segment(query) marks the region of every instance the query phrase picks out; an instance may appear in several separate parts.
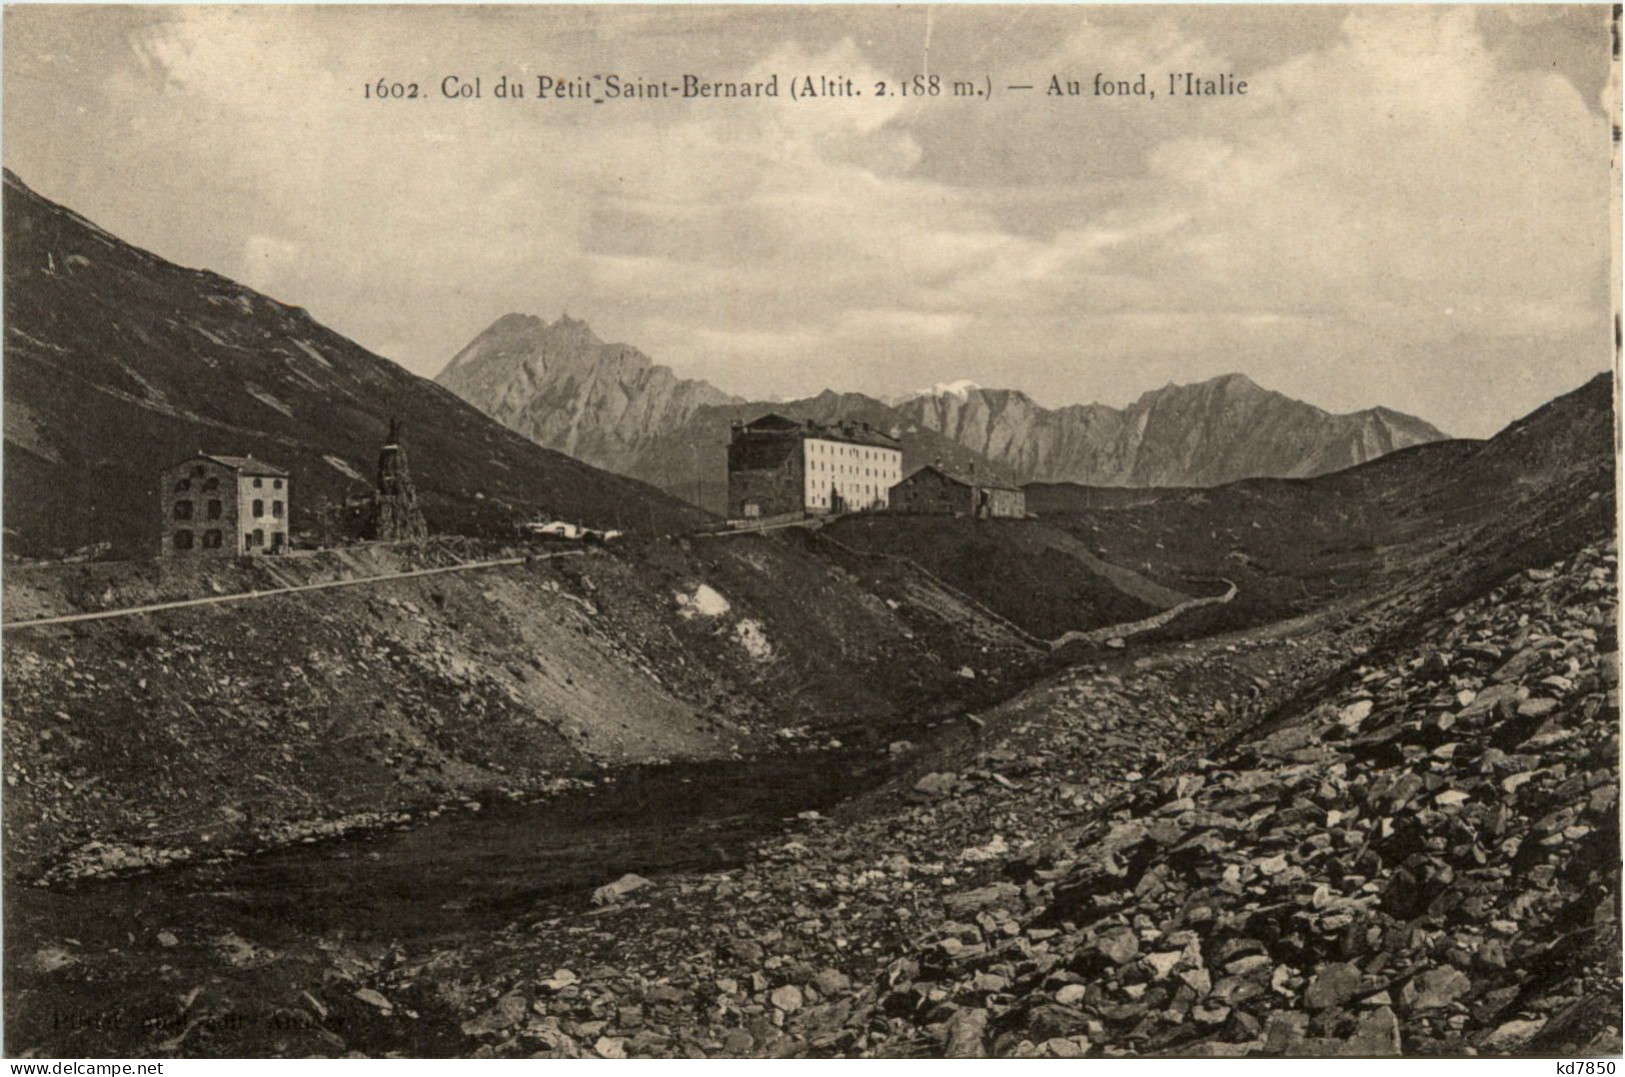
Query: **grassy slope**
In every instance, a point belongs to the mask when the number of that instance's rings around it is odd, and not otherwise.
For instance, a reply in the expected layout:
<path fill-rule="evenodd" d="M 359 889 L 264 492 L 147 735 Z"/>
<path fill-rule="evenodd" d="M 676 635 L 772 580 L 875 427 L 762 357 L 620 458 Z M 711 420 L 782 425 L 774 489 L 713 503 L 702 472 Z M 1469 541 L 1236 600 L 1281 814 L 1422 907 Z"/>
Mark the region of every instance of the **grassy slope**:
<path fill-rule="evenodd" d="M 844 518 L 825 529 L 830 537 L 862 551 L 906 556 L 1037 636 L 1050 639 L 1072 629 L 1085 629 L 1138 619 L 1184 600 L 1187 594 L 1099 560 L 1070 535 L 1029 520 L 980 521 L 932 516 L 877 514 Z"/>
<path fill-rule="evenodd" d="M 1211 489 L 1125 490 L 1042 484 L 1027 487 L 1029 507 L 1048 524 L 1073 534 L 1101 556 L 1164 581 L 1223 575 L 1238 582 L 1241 593 L 1232 605 L 1200 615 L 1183 628 L 1193 630 L 1260 622 L 1295 614 L 1416 573 L 1436 575 L 1456 572 L 1467 543 L 1533 544 L 1519 561 L 1536 564 L 1552 545 L 1535 540 L 1602 511 L 1613 457 L 1612 378 L 1604 374 L 1482 442 L 1450 441 L 1415 447 L 1345 471 L 1308 480 L 1249 480 Z"/>

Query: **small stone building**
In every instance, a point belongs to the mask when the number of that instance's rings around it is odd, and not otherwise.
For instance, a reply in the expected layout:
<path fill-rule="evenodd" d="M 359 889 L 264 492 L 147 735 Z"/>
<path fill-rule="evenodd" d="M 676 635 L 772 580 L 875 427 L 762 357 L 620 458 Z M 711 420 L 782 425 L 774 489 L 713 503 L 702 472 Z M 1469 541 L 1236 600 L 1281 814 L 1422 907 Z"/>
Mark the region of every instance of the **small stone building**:
<path fill-rule="evenodd" d="M 231 456 L 200 453 L 163 471 L 160 489 L 160 556 L 230 556 L 281 551 L 288 546 L 291 483 L 287 471 L 249 456 Z"/>
<path fill-rule="evenodd" d="M 977 518 L 1022 518 L 1026 515 L 1023 491 L 1017 487 L 976 477 L 974 470 L 963 474 L 952 471 L 939 463 L 920 468 L 901 481 L 891 492 L 891 508 L 900 512 L 968 515 Z"/>
<path fill-rule="evenodd" d="M 734 422 L 728 450 L 728 518 L 738 520 L 754 520 L 797 514 L 818 515 L 886 508 L 891 489 L 901 476 L 902 448 L 895 438 L 864 423 L 848 421 L 823 424 L 768 414 L 748 423 Z"/>

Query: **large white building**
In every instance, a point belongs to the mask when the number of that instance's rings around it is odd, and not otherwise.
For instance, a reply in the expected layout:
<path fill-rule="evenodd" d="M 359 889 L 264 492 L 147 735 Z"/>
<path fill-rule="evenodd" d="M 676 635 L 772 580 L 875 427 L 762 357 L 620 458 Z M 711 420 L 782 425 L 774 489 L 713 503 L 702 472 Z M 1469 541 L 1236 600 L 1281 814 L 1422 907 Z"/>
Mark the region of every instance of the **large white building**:
<path fill-rule="evenodd" d="M 892 487 L 902 479 L 902 450 L 896 439 L 863 423 L 847 422 L 825 425 L 768 414 L 749 423 L 735 422 L 729 447 L 729 518 L 756 519 L 800 512 L 824 514 L 887 508 Z"/>
<path fill-rule="evenodd" d="M 804 498 L 806 507 L 814 511 L 858 511 L 887 507 L 890 489 L 901 479 L 902 461 L 901 449 L 883 445 L 872 439 L 846 439 L 836 435 L 805 436 L 801 441 L 804 458 Z"/>

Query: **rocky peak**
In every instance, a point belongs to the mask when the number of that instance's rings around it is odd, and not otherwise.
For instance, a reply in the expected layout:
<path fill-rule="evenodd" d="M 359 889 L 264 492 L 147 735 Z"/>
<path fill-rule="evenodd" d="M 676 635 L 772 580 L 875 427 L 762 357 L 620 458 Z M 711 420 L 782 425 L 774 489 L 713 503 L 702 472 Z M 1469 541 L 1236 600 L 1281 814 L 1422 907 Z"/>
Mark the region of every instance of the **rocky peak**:
<path fill-rule="evenodd" d="M 1018 389 L 983 387 L 967 378 L 938 383 L 891 406 L 830 388 L 810 402 L 819 414 L 840 407 L 855 414 L 878 406 L 887 413 L 880 427 L 955 446 L 993 465 L 1012 482 L 1066 482 L 1118 486 L 1210 486 L 1252 477 L 1306 477 L 1339 470 L 1412 445 L 1441 440 L 1446 435 L 1421 420 L 1384 408 L 1337 416 L 1259 385 L 1244 373 L 1232 373 L 1189 384 L 1171 384 L 1145 393 L 1124 409 L 1091 403 L 1048 409 Z M 682 378 L 629 345 L 604 342 L 584 321 L 565 313 L 551 323 L 535 315 L 509 314 L 496 321 L 453 358 L 436 380 L 478 408 L 531 439 L 593 463 L 657 482 L 664 481 L 666 462 L 649 456 L 669 451 L 667 439 L 709 406 L 744 404 L 707 383 Z M 711 443 L 719 436 L 709 430 L 691 437 Z"/>
<path fill-rule="evenodd" d="M 538 316 L 514 312 L 509 312 L 498 319 L 487 329 L 487 333 L 506 334 L 539 330 L 546 327 L 545 319 Z"/>
<path fill-rule="evenodd" d="M 1172 384 L 1144 393 L 1125 409 L 1096 404 L 1046 409 L 1018 391 L 975 388 L 962 393 L 918 397 L 899 406 L 906 416 L 999 463 L 1021 481 L 1069 482 L 1121 486 L 1206 486 L 1252 477 L 1306 477 L 1352 466 L 1400 448 L 1445 438 L 1440 431 L 1419 419 L 1386 409 L 1337 415 L 1262 387 L 1244 374 L 1234 373 L 1190 384 Z"/>
<path fill-rule="evenodd" d="M 1130 406 L 1130 410 L 1200 401 L 1242 400 L 1268 398 L 1290 399 L 1281 394 L 1265 389 L 1244 374 L 1232 373 L 1192 383 L 1180 383 L 1170 382 L 1161 388 L 1146 391 Z"/>
<path fill-rule="evenodd" d="M 1247 375 L 1236 371 L 1193 384 L 1192 388 L 1208 388 L 1229 393 L 1242 393 L 1249 392 L 1260 393 L 1266 391 Z"/>
<path fill-rule="evenodd" d="M 554 333 L 595 342 L 602 343 L 587 323 L 583 320 L 572 318 L 566 311 L 550 327 Z"/>
<path fill-rule="evenodd" d="M 700 406 L 730 403 L 735 399 L 702 381 L 683 379 L 630 345 L 604 342 L 587 322 L 564 313 L 551 323 L 538 316 L 514 313 L 499 318 L 453 358 L 435 380 L 470 403 L 526 437 L 600 466 L 626 471 L 647 441 L 679 425 Z"/>

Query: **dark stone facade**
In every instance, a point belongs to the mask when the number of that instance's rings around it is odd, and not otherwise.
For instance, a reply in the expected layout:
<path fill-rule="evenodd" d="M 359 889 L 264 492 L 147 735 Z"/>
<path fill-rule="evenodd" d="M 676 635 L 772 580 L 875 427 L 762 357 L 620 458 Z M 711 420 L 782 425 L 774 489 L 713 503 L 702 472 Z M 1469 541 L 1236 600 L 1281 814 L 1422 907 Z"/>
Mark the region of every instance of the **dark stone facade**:
<path fill-rule="evenodd" d="M 948 473 L 934 466 L 927 466 L 916 471 L 892 488 L 890 500 L 892 511 L 976 516 L 980 518 L 1021 518 L 1025 516 L 1025 499 L 1022 490 L 997 484 L 979 483 L 972 477 L 963 478 Z"/>
<path fill-rule="evenodd" d="M 998 486 L 983 485 L 975 487 L 974 497 L 978 515 L 995 518 L 1021 518 L 1025 516 L 1025 499 L 1022 490 Z"/>
<path fill-rule="evenodd" d="M 215 557 L 278 551 L 287 548 L 291 482 L 281 469 L 249 458 L 201 454 L 165 469 L 160 478 L 160 556 Z"/>
<path fill-rule="evenodd" d="M 749 434 L 733 438 L 728 448 L 728 515 L 729 519 L 762 518 L 803 511 L 805 505 L 805 463 L 799 438 L 793 436 Z"/>
<path fill-rule="evenodd" d="M 237 471 L 209 458 L 199 457 L 176 465 L 164 471 L 160 481 L 160 556 L 233 556 L 239 552 L 241 543 L 238 528 L 240 502 Z"/>

